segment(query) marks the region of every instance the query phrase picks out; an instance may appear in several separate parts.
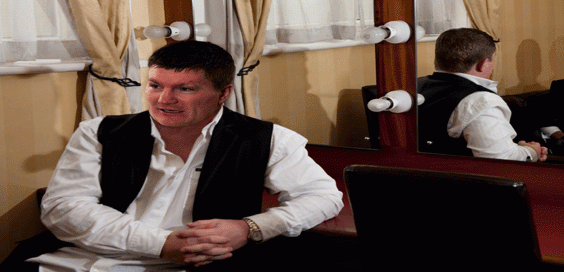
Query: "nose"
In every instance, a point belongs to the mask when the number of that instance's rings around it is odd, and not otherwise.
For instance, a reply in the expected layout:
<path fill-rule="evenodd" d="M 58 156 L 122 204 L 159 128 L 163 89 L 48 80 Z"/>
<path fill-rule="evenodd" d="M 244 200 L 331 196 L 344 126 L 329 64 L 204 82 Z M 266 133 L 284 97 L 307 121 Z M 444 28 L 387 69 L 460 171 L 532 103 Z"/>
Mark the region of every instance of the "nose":
<path fill-rule="evenodd" d="M 159 98 L 158 102 L 160 103 L 167 104 L 175 103 L 177 100 L 174 92 L 170 89 L 167 88 L 163 90 L 160 95 Z"/>

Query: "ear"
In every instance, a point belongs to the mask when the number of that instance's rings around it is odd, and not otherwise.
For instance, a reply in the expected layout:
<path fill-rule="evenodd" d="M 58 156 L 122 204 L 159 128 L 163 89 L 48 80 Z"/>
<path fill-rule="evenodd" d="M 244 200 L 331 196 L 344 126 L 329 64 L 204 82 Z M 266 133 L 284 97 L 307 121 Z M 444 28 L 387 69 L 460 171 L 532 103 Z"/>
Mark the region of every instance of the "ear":
<path fill-rule="evenodd" d="M 483 72 L 487 67 L 487 66 L 489 63 L 487 58 L 484 59 L 480 61 L 476 64 L 476 71 L 479 72 Z"/>
<path fill-rule="evenodd" d="M 227 100 L 233 91 L 234 88 L 232 84 L 228 84 L 230 85 L 226 85 L 221 92 L 219 99 L 219 103 L 222 104 Z"/>

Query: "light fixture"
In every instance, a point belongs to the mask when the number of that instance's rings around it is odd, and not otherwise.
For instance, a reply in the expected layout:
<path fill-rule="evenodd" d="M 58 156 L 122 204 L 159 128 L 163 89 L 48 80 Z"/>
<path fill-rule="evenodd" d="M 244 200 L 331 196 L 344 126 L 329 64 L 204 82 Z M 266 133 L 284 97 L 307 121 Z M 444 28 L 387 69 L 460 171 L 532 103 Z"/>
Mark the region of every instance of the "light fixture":
<path fill-rule="evenodd" d="M 408 111 L 411 107 L 413 103 L 410 94 L 403 90 L 396 90 L 394 91 L 388 92 L 385 96 L 375 99 L 370 100 L 367 105 L 368 109 L 374 112 L 389 111 L 395 113 L 400 113 Z"/>
<path fill-rule="evenodd" d="M 150 39 L 167 38 L 171 38 L 175 40 L 180 41 L 186 40 L 190 38 L 192 34 L 192 29 L 190 25 L 186 22 L 182 21 L 177 21 L 170 24 L 170 26 L 161 26 L 151 25 L 144 28 L 143 33 L 146 37 Z M 205 37 L 211 35 L 211 27 L 206 24 L 196 24 L 193 32 L 195 36 Z"/>
<path fill-rule="evenodd" d="M 420 25 L 416 25 L 416 32 L 415 30 L 416 41 L 418 41 L 422 39 L 425 35 L 426 33 L 425 29 L 421 26 Z"/>
<path fill-rule="evenodd" d="M 396 44 L 400 43 L 404 43 L 410 38 L 411 32 L 409 25 L 403 21 L 391 21 L 382 26 L 376 27 L 370 27 L 363 30 L 361 34 L 361 39 L 370 44 L 375 44 L 385 40 L 390 43 Z"/>

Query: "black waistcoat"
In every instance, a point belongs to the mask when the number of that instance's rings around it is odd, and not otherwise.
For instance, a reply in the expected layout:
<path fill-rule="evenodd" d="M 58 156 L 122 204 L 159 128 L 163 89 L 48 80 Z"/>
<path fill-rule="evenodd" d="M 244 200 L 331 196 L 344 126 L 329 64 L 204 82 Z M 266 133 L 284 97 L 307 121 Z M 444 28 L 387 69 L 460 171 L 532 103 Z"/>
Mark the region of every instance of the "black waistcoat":
<path fill-rule="evenodd" d="M 238 219 L 261 212 L 262 196 L 264 188 L 264 179 L 269 156 L 273 124 L 244 116 L 224 107 L 224 113 L 214 130 L 203 164 L 194 202 L 193 220 L 217 218 L 228 219 Z M 101 182 L 102 194 L 100 202 L 124 212 L 140 191 L 149 168 L 154 139 L 150 134 L 151 126 L 148 111 L 136 115 L 108 116 L 103 120 L 98 131 L 98 138 L 103 146 Z"/>
<path fill-rule="evenodd" d="M 425 98 L 425 102 L 418 107 L 418 146 L 420 152 L 425 152 L 445 154 L 473 156 L 471 150 L 466 147 L 467 143 L 463 137 L 455 138 L 449 137 L 447 129 L 448 121 L 454 110 L 462 99 L 473 93 L 481 91 L 493 92 L 462 77 L 453 74 L 436 72 L 429 76 L 418 79 L 418 93 L 422 94 Z"/>

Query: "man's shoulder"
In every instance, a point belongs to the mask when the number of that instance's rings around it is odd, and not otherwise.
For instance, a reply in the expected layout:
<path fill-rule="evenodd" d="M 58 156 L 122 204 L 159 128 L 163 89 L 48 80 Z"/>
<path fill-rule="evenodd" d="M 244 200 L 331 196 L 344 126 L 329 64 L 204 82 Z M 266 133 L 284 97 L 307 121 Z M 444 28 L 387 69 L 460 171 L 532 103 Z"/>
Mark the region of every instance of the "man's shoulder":
<path fill-rule="evenodd" d="M 259 127 L 263 127 L 270 128 L 274 125 L 270 122 L 266 121 L 244 115 L 233 111 L 227 108 L 224 108 L 223 114 L 220 120 L 220 123 L 225 123 L 222 125 L 231 126 L 239 126 L 248 128 Z"/>
<path fill-rule="evenodd" d="M 117 115 L 110 115 L 106 116 L 102 119 L 98 128 L 98 137 L 99 141 L 103 142 L 106 137 L 110 135 L 114 135 L 119 133 L 123 134 L 132 133 L 136 134 L 146 132 L 150 134 L 151 126 L 150 119 L 150 115 L 148 111 L 144 111 L 142 112 L 133 114 Z"/>
<path fill-rule="evenodd" d="M 476 107 L 477 106 L 489 108 L 493 107 L 502 106 L 507 106 L 506 102 L 505 102 L 501 96 L 492 92 L 482 91 L 478 91 L 468 95 L 460 101 L 459 106 L 463 105 L 468 106 Z"/>

